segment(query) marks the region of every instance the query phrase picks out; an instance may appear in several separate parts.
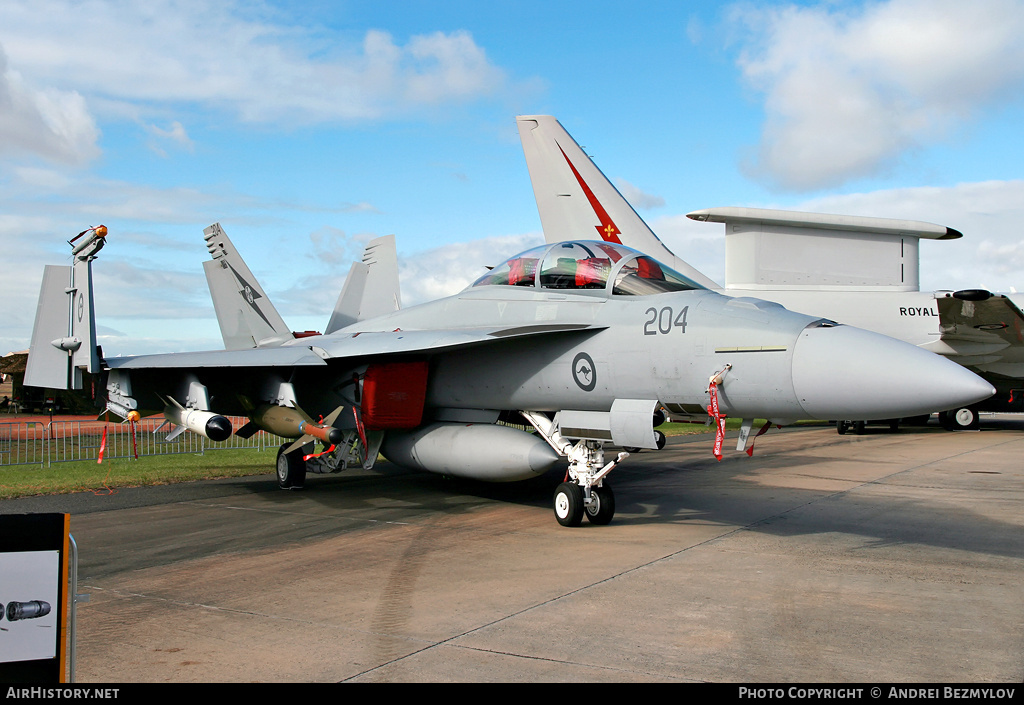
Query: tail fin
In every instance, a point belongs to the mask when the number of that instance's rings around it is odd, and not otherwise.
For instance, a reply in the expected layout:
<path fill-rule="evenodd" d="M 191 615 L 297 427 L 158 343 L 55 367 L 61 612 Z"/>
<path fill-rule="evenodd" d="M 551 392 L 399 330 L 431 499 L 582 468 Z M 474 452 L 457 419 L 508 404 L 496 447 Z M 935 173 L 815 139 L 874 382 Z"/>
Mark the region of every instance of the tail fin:
<path fill-rule="evenodd" d="M 101 371 L 99 351 L 96 342 L 96 331 L 93 299 L 92 262 L 105 243 L 107 228 L 101 225 L 84 231 L 68 242 L 72 247 L 73 264 L 69 266 L 49 265 L 45 267 L 30 347 L 24 383 L 28 386 L 56 389 L 82 389 L 82 372 L 97 373 Z"/>
<path fill-rule="evenodd" d="M 595 233 L 602 239 L 637 249 L 662 261 L 693 280 L 709 288 L 721 287 L 668 250 L 619 192 L 553 116 L 533 115 L 516 118 L 546 240 L 550 242 L 581 238 L 594 239 Z"/>
<path fill-rule="evenodd" d="M 204 236 L 212 259 L 203 264 L 225 346 L 228 350 L 275 346 L 295 338 L 218 222 L 204 229 Z"/>
<path fill-rule="evenodd" d="M 396 245 L 394 235 L 388 235 L 371 240 L 364 250 L 362 261 L 353 263 L 328 324 L 324 332 L 328 334 L 359 321 L 391 313 L 401 308 Z"/>

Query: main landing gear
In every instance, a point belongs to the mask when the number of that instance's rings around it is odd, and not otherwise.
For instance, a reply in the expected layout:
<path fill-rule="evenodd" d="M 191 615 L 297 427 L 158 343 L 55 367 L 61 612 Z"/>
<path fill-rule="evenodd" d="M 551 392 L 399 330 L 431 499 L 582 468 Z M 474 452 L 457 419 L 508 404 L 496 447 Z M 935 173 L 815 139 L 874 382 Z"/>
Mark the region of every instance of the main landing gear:
<path fill-rule="evenodd" d="M 850 430 L 859 435 L 864 435 L 867 422 L 862 420 L 858 421 L 836 420 L 836 427 L 839 435 L 844 435 Z M 890 419 L 882 421 L 876 421 L 871 423 L 888 425 L 890 431 L 895 432 L 899 430 L 900 419 Z"/>
<path fill-rule="evenodd" d="M 306 474 L 306 462 L 304 458 L 304 449 L 297 449 L 289 454 L 286 450 L 293 444 L 289 442 L 283 444 L 278 451 L 276 463 L 276 472 L 279 485 L 282 489 L 301 489 L 304 485 Z"/>
<path fill-rule="evenodd" d="M 341 472 L 349 467 L 360 466 L 367 470 L 373 468 L 384 436 L 383 432 L 367 432 L 368 448 L 363 446 L 363 438 L 354 430 L 345 430 L 342 442 L 324 449 L 322 453 L 314 453 L 316 445 L 313 441 L 287 452 L 295 445 L 295 441 L 288 441 L 281 445 L 277 453 L 276 470 L 279 487 L 283 489 L 301 489 L 304 485 L 307 473 L 320 474 L 332 474 Z"/>

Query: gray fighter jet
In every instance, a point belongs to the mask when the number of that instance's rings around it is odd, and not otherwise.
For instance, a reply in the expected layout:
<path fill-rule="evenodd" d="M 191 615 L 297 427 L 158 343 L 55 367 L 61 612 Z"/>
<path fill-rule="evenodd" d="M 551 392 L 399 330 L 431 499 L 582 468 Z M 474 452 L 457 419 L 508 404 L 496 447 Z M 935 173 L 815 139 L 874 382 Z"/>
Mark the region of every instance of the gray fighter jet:
<path fill-rule="evenodd" d="M 279 449 L 276 468 L 282 488 L 302 487 L 307 472 L 337 472 L 353 464 L 372 467 L 379 453 L 405 467 L 488 481 L 517 481 L 544 474 L 562 459 L 569 461 L 567 479 L 555 490 L 554 511 L 561 525 L 608 524 L 616 508 L 607 476 L 628 453 L 605 458 L 605 446 L 656 448 L 654 420 L 659 409 L 715 417 L 719 455 L 725 416 L 744 418 L 747 432 L 754 417 L 781 424 L 800 418 L 890 418 L 967 404 L 991 395 L 992 387 L 968 371 L 933 354 L 880 335 L 789 311 L 777 304 L 719 295 L 649 256 L 608 242 L 571 241 L 544 245 L 507 259 L 457 295 L 406 309 L 399 308 L 391 244 L 374 242 L 340 297 L 326 334 L 296 335 L 281 328 L 279 316 L 220 228 L 206 230 L 213 263 L 207 271 L 229 350 L 102 359 L 96 349 L 90 265 L 105 240 L 105 229 L 88 231 L 74 247 L 72 267 L 46 267 L 25 384 L 56 388 L 80 384 L 80 371 L 106 372 L 107 409 L 121 416 L 161 410 L 170 421 L 211 438 L 224 438 L 226 414 L 245 415 L 251 422 L 233 432 L 243 436 L 261 428 L 294 440 Z M 365 292 L 384 292 L 384 301 L 369 305 Z M 516 424 L 533 426 L 537 435 L 516 428 Z"/>
<path fill-rule="evenodd" d="M 547 242 L 597 235 L 657 257 L 711 289 L 733 297 L 754 296 L 781 304 L 791 310 L 824 316 L 909 342 L 965 366 L 995 386 L 999 393 L 976 404 L 939 411 L 940 424 L 949 429 L 977 429 L 979 411 L 1024 411 L 1024 336 L 1024 297 L 994 294 L 982 289 L 919 291 L 919 239 L 952 240 L 962 236 L 954 229 L 921 221 L 734 207 L 699 210 L 688 214 L 692 220 L 725 224 L 725 287 L 715 284 L 668 249 L 558 121 L 550 115 L 517 116 L 517 123 Z M 843 434 L 849 426 L 862 430 L 865 422 L 857 417 L 839 417 L 836 428 Z"/>

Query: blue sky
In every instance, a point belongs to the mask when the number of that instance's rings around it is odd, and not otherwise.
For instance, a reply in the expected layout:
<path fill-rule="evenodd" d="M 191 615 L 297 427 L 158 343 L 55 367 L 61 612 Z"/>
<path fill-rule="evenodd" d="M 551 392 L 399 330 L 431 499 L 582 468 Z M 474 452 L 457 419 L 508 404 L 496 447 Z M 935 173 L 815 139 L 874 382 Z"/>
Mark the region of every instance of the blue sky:
<path fill-rule="evenodd" d="M 890 0 L 883 2 L 415 2 L 90 2 L 6 0 L 0 7 L 0 275 L 0 352 L 27 348 L 43 265 L 67 261 L 67 240 L 89 225 L 107 224 L 111 237 L 96 266 L 98 321 L 107 355 L 221 347 L 203 272 L 203 227 L 220 220 L 288 323 L 296 329 L 323 328 L 351 261 L 374 235 L 397 235 L 406 305 L 453 293 L 504 257 L 541 242 L 540 226 L 514 120 L 516 114 L 554 114 L 676 253 L 721 282 L 724 252 L 722 226 L 689 222 L 684 213 L 705 207 L 740 205 L 919 219 L 964 231 L 963 241 L 922 244 L 921 282 L 924 289 L 977 287 L 1024 290 L 1024 240 L 1021 236 L 1024 86 L 1024 3 L 1011 1 Z"/>

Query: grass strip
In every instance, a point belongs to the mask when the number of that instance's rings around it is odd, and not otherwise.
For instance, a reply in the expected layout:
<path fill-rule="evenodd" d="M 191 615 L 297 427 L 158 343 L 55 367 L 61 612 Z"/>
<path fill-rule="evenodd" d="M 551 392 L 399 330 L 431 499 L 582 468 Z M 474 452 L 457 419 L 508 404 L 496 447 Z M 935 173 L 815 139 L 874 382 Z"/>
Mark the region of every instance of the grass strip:
<path fill-rule="evenodd" d="M 241 449 L 209 450 L 204 454 L 182 454 L 143 456 L 138 459 L 110 458 L 98 463 L 94 460 L 72 461 L 53 464 L 49 467 L 37 465 L 21 465 L 0 467 L 0 499 L 49 494 L 59 494 L 83 491 L 108 492 L 115 488 L 158 485 L 199 480 L 269 474 L 273 472 L 277 453 L 275 449 Z"/>

